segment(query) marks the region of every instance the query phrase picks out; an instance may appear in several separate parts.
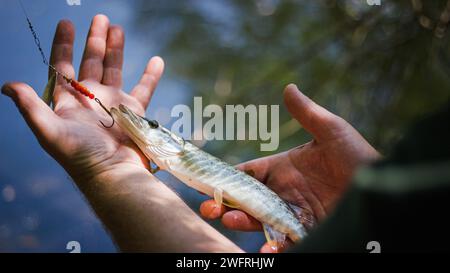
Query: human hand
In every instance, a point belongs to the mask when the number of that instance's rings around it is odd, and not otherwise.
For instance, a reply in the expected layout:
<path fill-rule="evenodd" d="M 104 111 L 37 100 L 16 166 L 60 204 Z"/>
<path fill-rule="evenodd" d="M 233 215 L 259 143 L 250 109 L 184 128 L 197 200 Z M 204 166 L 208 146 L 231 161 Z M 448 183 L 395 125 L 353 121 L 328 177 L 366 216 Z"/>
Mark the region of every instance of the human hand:
<path fill-rule="evenodd" d="M 3 86 L 2 92 L 12 98 L 44 149 L 62 165 L 76 182 L 97 215 L 122 251 L 141 252 L 242 252 L 237 246 L 199 218 L 173 191 L 162 183 L 151 183 L 159 181 L 147 171 L 148 161 L 135 145 L 117 126 L 107 129 L 100 124 L 99 120 L 109 125 L 111 119 L 99 105 L 83 96 L 66 83 L 63 79 L 59 78 L 54 91 L 54 111 L 45 104 L 31 87 L 23 83 L 10 83 Z M 124 104 L 138 114 L 143 115 L 153 92 L 162 74 L 164 65 L 161 58 L 155 57 L 150 60 L 140 81 L 129 95 L 121 90 L 124 37 L 123 32 L 119 27 L 109 26 L 108 17 L 98 14 L 93 20 L 88 36 L 79 74 L 79 81 L 88 88 L 108 107 Z M 57 69 L 71 78 L 75 76 L 72 64 L 72 54 L 74 35 L 74 28 L 69 21 L 60 21 L 56 31 L 50 61 Z"/>
<path fill-rule="evenodd" d="M 313 217 L 319 221 L 332 211 L 336 203 L 342 195 L 349 183 L 351 177 L 357 166 L 365 162 L 377 159 L 379 154 L 351 125 L 341 118 L 331 113 L 315 103 L 299 91 L 295 85 L 289 84 L 284 91 L 284 101 L 290 113 L 313 137 L 312 141 L 282 153 L 258 159 L 238 165 L 237 168 L 252 174 L 257 179 L 273 190 L 283 199 L 302 208 L 306 218 Z M 217 206 L 214 200 L 208 200 L 201 205 L 200 210 L 203 217 L 210 219 L 222 218 L 222 222 L 225 227 L 236 230 L 247 231 L 262 230 L 261 225 L 256 219 L 241 211 Z M 272 248 L 266 243 L 259 251 L 264 252 L 273 252 Z"/>
<path fill-rule="evenodd" d="M 115 126 L 109 129 L 104 128 L 98 120 L 110 125 L 111 120 L 98 104 L 77 92 L 59 76 L 53 97 L 54 111 L 43 102 L 32 88 L 24 83 L 7 83 L 2 88 L 2 92 L 13 99 L 28 124 L 44 149 L 63 166 L 75 181 L 86 181 L 103 172 L 121 166 L 125 167 L 129 170 L 134 168 L 141 169 L 148 167 L 148 161 L 135 145 Z M 150 60 L 140 81 L 129 94 L 122 91 L 122 73 L 124 38 L 124 33 L 120 27 L 110 25 L 107 17 L 103 15 L 97 15 L 93 19 L 87 38 L 86 44 L 78 75 L 79 81 L 88 88 L 108 107 L 124 104 L 140 115 L 144 115 L 154 90 L 163 72 L 164 63 L 161 58 L 155 57 Z M 71 78 L 76 78 L 72 62 L 74 35 L 74 28 L 70 21 L 63 21 L 58 24 L 53 43 L 50 61 L 57 69 Z"/>

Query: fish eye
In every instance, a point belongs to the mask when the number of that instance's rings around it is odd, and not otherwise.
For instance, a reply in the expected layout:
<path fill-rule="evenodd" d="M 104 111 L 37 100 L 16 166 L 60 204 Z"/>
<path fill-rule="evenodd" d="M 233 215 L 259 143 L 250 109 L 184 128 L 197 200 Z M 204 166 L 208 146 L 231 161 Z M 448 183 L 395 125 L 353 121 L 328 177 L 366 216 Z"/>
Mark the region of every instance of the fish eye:
<path fill-rule="evenodd" d="M 151 128 L 155 129 L 159 127 L 159 125 L 157 121 L 155 120 L 148 120 L 148 124 L 149 124 Z"/>
<path fill-rule="evenodd" d="M 159 123 L 155 120 L 150 120 L 144 117 L 140 116 L 140 117 L 146 121 L 147 121 L 147 122 L 151 128 L 155 129 L 159 127 Z"/>

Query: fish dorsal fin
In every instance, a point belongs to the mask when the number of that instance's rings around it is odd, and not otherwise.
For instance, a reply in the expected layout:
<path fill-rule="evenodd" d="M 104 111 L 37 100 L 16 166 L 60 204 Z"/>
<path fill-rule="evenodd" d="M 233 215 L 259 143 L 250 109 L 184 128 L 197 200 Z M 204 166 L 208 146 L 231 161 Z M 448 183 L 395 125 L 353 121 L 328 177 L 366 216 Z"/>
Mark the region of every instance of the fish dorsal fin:
<path fill-rule="evenodd" d="M 224 205 L 231 208 L 238 209 L 239 207 L 240 206 L 236 204 L 223 198 L 223 190 L 219 187 L 218 187 L 214 189 L 214 199 L 217 205 L 222 206 L 220 205 Z"/>

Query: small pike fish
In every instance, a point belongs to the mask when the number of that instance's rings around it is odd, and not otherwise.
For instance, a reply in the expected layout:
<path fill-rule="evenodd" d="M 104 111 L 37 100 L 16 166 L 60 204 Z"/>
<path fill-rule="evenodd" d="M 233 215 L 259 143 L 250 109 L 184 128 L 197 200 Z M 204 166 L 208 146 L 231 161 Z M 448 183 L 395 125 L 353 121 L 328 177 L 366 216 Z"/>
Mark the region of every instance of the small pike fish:
<path fill-rule="evenodd" d="M 153 120 L 149 120 L 136 114 L 124 105 L 120 105 L 119 109 L 111 108 L 111 114 L 118 124 L 135 143 L 146 156 L 150 160 L 157 165 L 159 169 L 168 171 L 188 186 L 213 197 L 217 203 L 244 211 L 258 220 L 262 223 L 267 240 L 272 247 L 278 247 L 285 241 L 286 235 L 294 242 L 300 241 L 307 233 L 305 227 L 296 215 L 301 213 L 298 207 L 291 206 L 284 201 L 280 197 L 261 182 L 217 158 L 207 153 L 176 135 Z"/>

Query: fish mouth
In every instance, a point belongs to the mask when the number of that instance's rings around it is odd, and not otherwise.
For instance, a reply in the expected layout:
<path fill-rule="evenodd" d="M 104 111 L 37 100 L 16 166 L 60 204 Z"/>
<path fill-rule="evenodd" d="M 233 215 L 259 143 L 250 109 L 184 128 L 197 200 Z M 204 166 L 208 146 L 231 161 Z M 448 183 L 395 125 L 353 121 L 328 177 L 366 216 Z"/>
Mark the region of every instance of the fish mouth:
<path fill-rule="evenodd" d="M 126 106 L 122 104 L 120 104 L 119 107 L 120 112 L 124 115 L 128 117 L 128 118 L 132 120 L 136 120 L 140 118 L 132 111 Z"/>
<path fill-rule="evenodd" d="M 128 123 L 128 125 L 132 125 L 136 129 L 142 129 L 145 121 L 146 120 L 136 114 L 130 109 L 126 106 L 122 104 L 120 104 L 118 108 L 119 109 L 117 109 L 113 107 L 111 108 L 111 112 L 114 118 L 117 119 L 120 124 L 123 124 L 123 121 L 127 121 L 125 122 Z"/>

